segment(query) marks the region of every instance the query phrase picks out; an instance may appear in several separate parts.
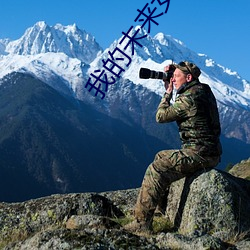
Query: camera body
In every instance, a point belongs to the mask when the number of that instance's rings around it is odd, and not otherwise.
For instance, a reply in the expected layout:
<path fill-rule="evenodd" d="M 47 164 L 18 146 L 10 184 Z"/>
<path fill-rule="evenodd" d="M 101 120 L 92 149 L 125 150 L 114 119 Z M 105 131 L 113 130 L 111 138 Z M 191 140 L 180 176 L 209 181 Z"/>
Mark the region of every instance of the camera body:
<path fill-rule="evenodd" d="M 158 79 L 167 80 L 169 82 L 171 77 L 172 77 L 176 67 L 172 64 L 169 66 L 169 70 L 166 72 L 162 72 L 151 70 L 147 68 L 140 68 L 139 75 L 140 78 L 143 79 L 150 79 L 148 78 L 154 79 Z"/>

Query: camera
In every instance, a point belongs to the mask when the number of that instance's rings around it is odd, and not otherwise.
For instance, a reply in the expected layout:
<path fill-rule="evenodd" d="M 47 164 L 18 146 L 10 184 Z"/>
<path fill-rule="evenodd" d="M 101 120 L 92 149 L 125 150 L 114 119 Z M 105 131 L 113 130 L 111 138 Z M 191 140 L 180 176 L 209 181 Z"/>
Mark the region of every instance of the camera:
<path fill-rule="evenodd" d="M 169 66 L 169 70 L 166 72 L 160 72 L 148 69 L 149 68 L 140 68 L 139 75 L 140 78 L 143 79 L 150 79 L 148 78 L 154 79 L 158 79 L 167 80 L 169 82 L 171 77 L 173 76 L 174 71 L 176 67 L 172 64 Z"/>

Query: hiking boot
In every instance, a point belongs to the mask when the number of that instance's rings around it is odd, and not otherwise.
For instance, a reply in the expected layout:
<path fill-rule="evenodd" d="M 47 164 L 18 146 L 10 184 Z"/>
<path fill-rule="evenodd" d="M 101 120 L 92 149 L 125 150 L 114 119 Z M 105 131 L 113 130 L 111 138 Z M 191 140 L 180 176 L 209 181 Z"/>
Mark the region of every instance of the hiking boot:
<path fill-rule="evenodd" d="M 139 222 L 139 221 L 135 219 L 135 220 L 128 224 L 124 226 L 124 229 L 130 232 L 134 232 L 145 233 L 151 234 L 152 232 L 152 227 L 151 223 L 143 221 L 144 222 Z"/>

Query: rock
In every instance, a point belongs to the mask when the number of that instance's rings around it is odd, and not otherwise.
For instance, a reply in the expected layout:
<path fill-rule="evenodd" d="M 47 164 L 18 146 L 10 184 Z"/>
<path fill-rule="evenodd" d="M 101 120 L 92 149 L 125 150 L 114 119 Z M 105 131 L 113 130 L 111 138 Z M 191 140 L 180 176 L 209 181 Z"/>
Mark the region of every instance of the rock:
<path fill-rule="evenodd" d="M 250 158 L 246 160 L 243 160 L 239 163 L 233 166 L 229 171 L 230 174 L 235 176 L 238 177 L 243 178 L 249 180 L 250 180 Z"/>
<path fill-rule="evenodd" d="M 69 218 L 73 215 L 89 215 L 102 216 L 112 218 L 118 218 L 124 215 L 121 210 L 114 206 L 110 200 L 98 194 L 84 193 L 86 194 L 77 194 L 55 195 L 51 196 L 19 203 L 0 203 L 0 249 L 2 244 L 10 242 L 16 239 L 22 240 L 46 228 L 55 228 L 64 227 Z"/>
<path fill-rule="evenodd" d="M 92 215 L 72 215 L 66 223 L 66 228 L 69 229 L 83 229 L 88 227 L 89 228 L 104 228 L 108 229 L 113 228 L 120 228 L 120 225 L 109 218 L 107 217 Z"/>
<path fill-rule="evenodd" d="M 132 214 L 133 212 L 134 206 L 136 202 L 138 194 L 140 189 L 138 187 L 137 189 L 121 190 L 109 192 L 104 192 L 99 194 L 102 195 L 108 199 L 112 201 L 112 203 L 120 209 L 123 213 L 128 214 Z"/>
<path fill-rule="evenodd" d="M 250 219 L 249 215 L 250 207 L 250 181 L 238 178 L 224 172 L 213 169 L 213 170 L 205 172 L 202 171 L 197 173 L 193 176 L 185 179 L 182 179 L 172 184 L 169 191 L 168 200 L 168 205 L 166 210 L 166 214 L 181 234 L 188 236 L 195 235 L 202 236 L 200 235 L 209 234 L 226 241 L 238 234 L 245 232 L 250 230 Z"/>
<path fill-rule="evenodd" d="M 29 249 L 36 250 L 69 250 L 76 249 L 87 250 L 108 249 L 112 250 L 125 249 L 132 250 L 136 249 L 149 250 L 156 250 L 160 249 L 154 244 L 149 241 L 144 237 L 140 237 L 120 230 L 105 230 L 101 229 L 95 230 L 89 230 L 88 228 L 81 230 L 70 230 L 64 229 L 50 230 L 42 231 L 21 242 L 10 244 L 3 249 L 6 250 L 25 250 Z"/>
<path fill-rule="evenodd" d="M 65 249 L 158 249 L 166 250 L 171 249 L 249 249 L 249 238 L 250 220 L 249 216 L 250 200 L 250 181 L 235 177 L 227 173 L 215 170 L 197 172 L 194 176 L 180 180 L 172 184 L 169 191 L 166 214 L 175 227 L 175 233 L 158 232 L 152 235 L 135 235 L 124 230 L 120 224 L 125 215 L 130 216 L 134 206 L 140 189 L 122 190 L 102 193 L 98 194 L 94 193 L 55 195 L 19 203 L 0 203 L 0 249 L 9 250 L 29 249 L 36 250 L 48 249 L 52 250 Z M 156 224 L 158 218 L 154 218 Z"/>
<path fill-rule="evenodd" d="M 236 245 L 237 250 L 249 250 L 250 248 L 250 240 L 248 239 L 249 240 L 245 240 L 237 242 Z"/>
<path fill-rule="evenodd" d="M 164 234 L 165 233 L 161 234 L 157 237 L 158 246 L 161 248 L 179 249 L 186 250 L 200 250 L 207 249 L 220 250 L 227 249 L 228 245 L 223 242 L 218 238 L 209 235 L 205 235 L 198 237 L 189 237 L 179 234 L 170 233 Z"/>

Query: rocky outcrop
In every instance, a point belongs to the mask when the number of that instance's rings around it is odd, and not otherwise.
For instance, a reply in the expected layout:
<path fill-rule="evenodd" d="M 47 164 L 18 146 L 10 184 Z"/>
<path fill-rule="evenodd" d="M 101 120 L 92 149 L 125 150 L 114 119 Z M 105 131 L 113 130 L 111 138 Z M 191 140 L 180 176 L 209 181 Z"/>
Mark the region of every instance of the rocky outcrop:
<path fill-rule="evenodd" d="M 243 160 L 239 163 L 233 166 L 229 171 L 229 173 L 237 177 L 243 178 L 249 180 L 250 180 L 250 158 L 246 160 Z"/>
<path fill-rule="evenodd" d="M 112 192 L 56 195 L 20 203 L 0 203 L 0 249 L 112 249 L 233 249 L 250 249 L 249 235 L 250 223 L 249 213 L 250 209 L 250 181 L 235 177 L 227 173 L 216 170 L 197 172 L 194 176 L 180 180 L 172 184 L 170 188 L 167 201 L 166 216 L 160 217 L 155 217 L 154 226 L 155 233 L 151 235 L 135 235 L 124 230 L 122 226 L 130 219 L 139 189 L 116 191 Z M 168 218 L 171 223 L 172 227 L 167 229 L 163 226 L 159 231 L 159 218 L 164 219 Z"/>
<path fill-rule="evenodd" d="M 250 207 L 250 182 L 244 179 L 236 178 L 229 174 L 215 170 L 204 172 L 197 172 L 193 177 L 180 180 L 172 184 L 169 193 L 168 200 L 167 215 L 179 230 L 179 232 L 185 235 L 203 235 L 209 233 L 209 234 L 220 238 L 223 240 L 228 240 L 234 236 L 250 229 L 250 219 L 249 215 Z"/>

